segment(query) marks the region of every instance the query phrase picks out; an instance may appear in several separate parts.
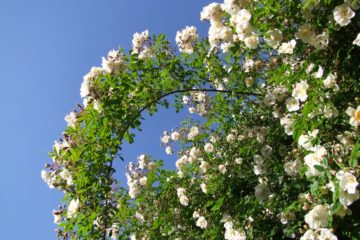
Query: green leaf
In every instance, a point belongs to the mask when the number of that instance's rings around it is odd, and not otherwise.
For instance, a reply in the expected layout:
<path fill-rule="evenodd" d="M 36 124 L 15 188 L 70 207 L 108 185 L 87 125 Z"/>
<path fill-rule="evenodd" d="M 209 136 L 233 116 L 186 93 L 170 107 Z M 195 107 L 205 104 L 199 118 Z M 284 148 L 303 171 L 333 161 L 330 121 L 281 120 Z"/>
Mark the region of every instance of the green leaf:
<path fill-rule="evenodd" d="M 360 157 L 360 145 L 358 142 L 353 148 L 350 156 L 350 160 L 349 163 L 352 168 L 356 168 L 354 167 L 358 166 L 358 160 Z"/>
<path fill-rule="evenodd" d="M 216 202 L 212 207 L 211 210 L 213 212 L 215 212 L 219 210 L 223 204 L 225 198 L 223 197 L 218 200 Z"/>
<path fill-rule="evenodd" d="M 320 172 L 325 172 L 325 168 L 322 166 L 318 165 L 314 165 L 314 168 Z"/>
<path fill-rule="evenodd" d="M 311 185 L 310 191 L 312 195 L 317 196 L 318 194 L 319 183 L 320 182 L 316 181 Z"/>

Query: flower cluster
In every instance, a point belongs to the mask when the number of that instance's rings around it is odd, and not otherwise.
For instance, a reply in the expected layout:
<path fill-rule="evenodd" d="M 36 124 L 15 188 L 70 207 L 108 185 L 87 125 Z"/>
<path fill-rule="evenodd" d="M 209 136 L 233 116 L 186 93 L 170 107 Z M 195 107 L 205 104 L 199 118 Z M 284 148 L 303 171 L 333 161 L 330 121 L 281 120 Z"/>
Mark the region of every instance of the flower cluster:
<path fill-rule="evenodd" d="M 147 59 L 153 57 L 153 51 L 151 45 L 151 39 L 149 38 L 149 34 L 148 30 L 143 31 L 145 32 L 139 33 L 135 33 L 133 36 L 132 45 L 133 49 L 132 53 L 134 54 L 138 54 L 139 59 Z"/>
<path fill-rule="evenodd" d="M 126 172 L 127 183 L 129 188 L 129 194 L 131 198 L 136 198 L 141 192 L 141 188 L 146 186 L 147 184 L 147 177 L 146 175 L 148 171 L 154 168 L 154 163 L 150 161 L 148 157 L 143 154 L 138 157 L 138 163 L 135 164 L 131 162 L 128 164 Z"/>
<path fill-rule="evenodd" d="M 198 37 L 196 27 L 192 26 L 191 27 L 187 26 L 186 28 L 181 31 L 178 31 L 176 35 L 176 39 L 175 39 L 180 51 L 188 54 L 192 54 L 194 50 L 194 45 L 199 36 Z"/>

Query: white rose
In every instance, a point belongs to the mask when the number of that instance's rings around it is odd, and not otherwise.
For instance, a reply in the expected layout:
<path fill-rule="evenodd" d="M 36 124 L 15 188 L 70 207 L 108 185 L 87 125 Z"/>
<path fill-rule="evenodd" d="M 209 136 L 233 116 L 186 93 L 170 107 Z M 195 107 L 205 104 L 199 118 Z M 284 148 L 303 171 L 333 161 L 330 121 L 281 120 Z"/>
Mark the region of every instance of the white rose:
<path fill-rule="evenodd" d="M 310 24 L 306 23 L 301 25 L 295 35 L 296 37 L 297 38 L 302 40 L 304 42 L 309 44 L 311 37 L 312 39 L 315 34 L 316 33 L 312 30 L 312 26 Z"/>
<path fill-rule="evenodd" d="M 189 202 L 189 198 L 188 200 L 187 196 L 183 195 L 181 196 L 180 197 L 180 201 L 181 205 L 186 206 L 188 206 Z"/>
<path fill-rule="evenodd" d="M 187 26 L 186 27 L 186 28 L 181 31 L 177 31 L 176 38 L 177 39 L 175 39 L 180 51 L 188 54 L 192 54 L 193 52 L 193 48 L 197 39 L 199 38 L 196 27 L 192 26 L 191 27 Z"/>
<path fill-rule="evenodd" d="M 308 166 L 308 171 L 307 169 L 306 176 L 309 177 L 317 176 L 321 176 L 325 173 L 318 171 L 315 167 L 316 165 L 324 167 L 322 163 L 322 160 L 327 153 L 325 148 L 321 146 L 317 146 L 312 149 L 314 153 L 310 153 L 304 157 L 304 161 L 307 166 Z"/>
<path fill-rule="evenodd" d="M 320 130 L 316 129 L 310 132 L 309 130 L 308 134 L 301 135 L 298 140 L 298 145 L 309 151 L 312 147 L 313 149 L 313 144 L 311 143 L 314 138 L 316 138 L 317 135 L 319 131 Z"/>
<path fill-rule="evenodd" d="M 165 149 L 166 154 L 171 155 L 173 152 L 172 148 L 170 147 L 172 146 L 167 146 Z"/>
<path fill-rule="evenodd" d="M 245 24 L 249 22 L 251 18 L 251 14 L 248 10 L 244 9 L 241 9 L 237 14 L 235 20 L 236 24 L 241 25 L 241 24 Z"/>
<path fill-rule="evenodd" d="M 292 95 L 295 99 L 300 101 L 302 102 L 306 101 L 308 97 L 307 92 L 307 90 L 309 86 L 306 81 L 301 81 L 300 83 L 296 83 L 293 90 Z"/>
<path fill-rule="evenodd" d="M 277 48 L 282 40 L 283 40 L 282 32 L 280 30 L 276 29 L 272 30 L 267 31 L 266 36 L 264 38 L 267 44 L 273 48 Z"/>
<path fill-rule="evenodd" d="M 133 186 L 135 187 L 130 188 L 129 191 L 129 195 L 131 198 L 135 198 L 139 195 L 140 191 L 137 187 Z"/>
<path fill-rule="evenodd" d="M 201 229 L 205 229 L 207 227 L 207 223 L 206 219 L 202 216 L 201 217 L 200 216 L 196 222 L 196 226 L 200 227 Z"/>
<path fill-rule="evenodd" d="M 256 49 L 259 43 L 259 39 L 257 35 L 252 35 L 250 36 L 245 38 L 244 41 L 244 42 L 246 46 L 247 47 L 251 49 Z"/>
<path fill-rule="evenodd" d="M 251 36 L 253 31 L 253 27 L 248 23 L 243 23 L 245 24 L 238 24 L 236 27 L 236 31 L 238 35 L 237 34 L 238 39 L 243 41 L 246 37 Z"/>
<path fill-rule="evenodd" d="M 235 143 L 236 139 L 236 136 L 234 134 L 230 134 L 228 135 L 227 135 L 226 139 L 228 143 L 232 144 Z"/>
<path fill-rule="evenodd" d="M 206 194 L 207 192 L 207 185 L 205 183 L 201 183 L 200 185 L 202 192 Z"/>
<path fill-rule="evenodd" d="M 146 186 L 147 182 L 147 177 L 145 176 L 139 179 L 139 181 L 141 186 Z"/>
<path fill-rule="evenodd" d="M 222 164 L 218 166 L 218 170 L 223 174 L 225 174 L 227 170 L 225 165 L 223 164 Z"/>
<path fill-rule="evenodd" d="M 76 125 L 77 120 L 76 113 L 74 112 L 69 113 L 71 114 L 66 115 L 64 119 L 68 124 L 68 126 L 75 127 Z"/>
<path fill-rule="evenodd" d="M 200 14 L 200 19 L 202 20 L 206 20 L 219 21 L 220 18 L 222 13 L 221 5 L 218 3 L 211 3 L 203 8 L 202 12 Z"/>
<path fill-rule="evenodd" d="M 323 75 L 323 68 L 320 66 L 319 65 L 318 71 L 314 73 L 313 72 L 313 77 L 316 78 L 321 78 Z"/>
<path fill-rule="evenodd" d="M 80 204 L 79 199 L 73 200 L 75 199 L 71 200 L 68 206 L 67 215 L 68 218 L 72 218 L 72 217 L 76 216 L 77 212 L 78 212 L 79 206 Z"/>
<path fill-rule="evenodd" d="M 258 200 L 263 201 L 267 200 L 270 194 L 270 190 L 267 185 L 260 183 L 262 184 L 258 184 L 255 188 L 255 196 Z"/>
<path fill-rule="evenodd" d="M 353 107 L 348 107 L 346 111 L 346 113 L 349 117 L 350 115 L 350 121 L 349 119 L 350 125 L 351 125 L 355 127 L 358 127 L 360 124 L 360 105 L 356 108 L 358 109 L 351 108 Z"/>
<path fill-rule="evenodd" d="M 161 136 L 161 141 L 166 144 L 169 143 L 171 138 L 170 137 L 167 133 L 168 132 L 164 132 L 164 136 L 162 138 Z"/>
<path fill-rule="evenodd" d="M 171 133 L 171 138 L 173 141 L 177 141 L 180 140 L 180 134 L 176 131 L 175 131 Z"/>
<path fill-rule="evenodd" d="M 356 38 L 353 42 L 354 45 L 360 46 L 360 33 L 359 33 Z"/>
<path fill-rule="evenodd" d="M 356 188 L 359 184 L 356 179 L 356 177 L 352 174 L 348 172 L 342 170 L 337 173 L 336 172 L 336 177 L 339 181 L 339 185 L 341 190 L 344 191 L 349 192 L 347 193 L 353 194 L 356 192 Z"/>
<path fill-rule="evenodd" d="M 287 108 L 289 112 L 291 112 L 298 111 L 300 108 L 299 101 L 297 99 L 290 97 L 291 98 L 287 98 L 286 103 Z"/>
<path fill-rule="evenodd" d="M 199 131 L 198 127 L 194 126 L 190 129 L 189 135 L 188 133 L 188 138 L 189 140 L 193 140 L 199 133 Z"/>
<path fill-rule="evenodd" d="M 214 146 L 210 143 L 206 143 L 204 147 L 205 152 L 206 152 L 210 153 L 213 152 L 214 148 Z"/>
<path fill-rule="evenodd" d="M 141 223 L 145 222 L 144 221 L 144 217 L 141 213 L 137 212 L 136 211 L 135 218 Z"/>
<path fill-rule="evenodd" d="M 284 164 L 284 169 L 286 173 L 290 176 L 297 176 L 299 173 L 302 166 L 302 162 L 301 161 L 296 159 L 296 160 L 291 161 Z"/>
<path fill-rule="evenodd" d="M 334 88 L 336 85 L 336 78 L 337 78 L 336 74 L 330 73 L 326 78 L 324 81 L 324 84 L 325 88 Z"/>
<path fill-rule="evenodd" d="M 358 199 L 359 199 L 359 191 L 357 190 L 356 189 L 354 194 L 350 194 L 350 193 L 344 191 L 340 191 L 339 200 L 340 203 L 345 206 L 349 206 L 355 201 Z"/>
<path fill-rule="evenodd" d="M 330 214 L 329 207 L 326 205 L 317 205 L 310 211 L 306 214 L 304 218 L 305 222 L 309 225 L 309 227 L 313 229 L 317 229 L 327 227 L 330 216 Z"/>
<path fill-rule="evenodd" d="M 195 218 L 195 219 L 200 217 L 200 215 L 198 211 L 194 211 L 192 217 Z"/>
<path fill-rule="evenodd" d="M 355 12 L 353 11 L 352 10 L 348 4 L 344 3 L 336 7 L 335 8 L 333 11 L 334 19 L 341 27 L 345 26 L 349 24 L 352 17 L 353 18 L 355 16 Z"/>
<path fill-rule="evenodd" d="M 292 41 L 282 43 L 278 50 L 279 53 L 284 54 L 292 54 L 293 52 L 294 47 L 295 49 L 296 44 L 296 40 L 292 39 L 294 40 L 290 40 Z"/>
<path fill-rule="evenodd" d="M 118 74 L 125 70 L 126 66 L 122 56 L 120 52 L 115 50 L 111 50 L 108 54 L 108 58 L 107 59 L 103 57 L 102 60 L 102 67 L 106 73 L 113 73 Z"/>
<path fill-rule="evenodd" d="M 200 168 L 202 172 L 206 172 L 209 167 L 209 163 L 208 163 L 205 161 L 201 161 L 200 166 Z"/>

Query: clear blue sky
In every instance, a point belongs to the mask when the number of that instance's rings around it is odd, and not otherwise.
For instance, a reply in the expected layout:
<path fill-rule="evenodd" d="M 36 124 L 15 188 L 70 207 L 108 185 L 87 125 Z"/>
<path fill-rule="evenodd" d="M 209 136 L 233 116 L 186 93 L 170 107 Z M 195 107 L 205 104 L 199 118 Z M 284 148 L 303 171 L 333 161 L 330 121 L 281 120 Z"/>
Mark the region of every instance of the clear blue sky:
<path fill-rule="evenodd" d="M 166 33 L 173 42 L 177 31 L 188 25 L 196 25 L 202 36 L 206 35 L 208 24 L 198 21 L 201 8 L 213 1 L 203 0 L 105 0 L 101 1 L 87 0 L 0 0 L 0 73 L 1 91 L 0 98 L 1 114 L 0 123 L 2 136 L 0 140 L 1 153 L 0 158 L 0 240 L 12 239 L 49 240 L 55 238 L 52 210 L 58 207 L 62 194 L 56 190 L 51 190 L 41 181 L 40 173 L 45 163 L 50 162 L 47 153 L 66 126 L 63 117 L 70 112 L 75 104 L 81 102 L 79 90 L 83 75 L 87 73 L 91 67 L 100 65 L 102 56 L 106 56 L 108 51 L 119 46 L 130 48 L 133 33 L 149 29 L 150 33 Z M 146 152 L 161 158 L 165 157 L 161 148 L 159 138 L 163 130 L 172 130 L 181 120 L 173 111 L 161 111 L 158 115 L 145 121 L 144 130 L 137 138 L 135 144 L 124 149 L 124 156 L 132 160 L 139 154 Z"/>

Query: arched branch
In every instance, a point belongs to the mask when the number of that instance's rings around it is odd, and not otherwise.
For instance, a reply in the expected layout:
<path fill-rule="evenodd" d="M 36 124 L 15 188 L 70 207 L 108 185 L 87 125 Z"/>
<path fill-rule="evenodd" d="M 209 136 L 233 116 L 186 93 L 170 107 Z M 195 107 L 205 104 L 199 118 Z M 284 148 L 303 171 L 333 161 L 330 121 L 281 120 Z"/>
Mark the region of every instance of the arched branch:
<path fill-rule="evenodd" d="M 139 110 L 135 115 L 128 123 L 124 128 L 119 137 L 123 139 L 124 135 L 128 132 L 133 123 L 138 119 L 145 110 L 162 99 L 174 94 L 188 92 L 206 92 L 225 93 L 230 94 L 232 93 L 240 95 L 255 96 L 260 96 L 263 94 L 257 93 L 238 91 L 229 90 L 207 89 L 179 89 L 177 90 L 172 91 L 162 94 L 163 95 L 157 97 L 149 102 L 139 109 Z M 114 159 L 114 158 L 110 161 L 109 170 L 107 175 L 107 179 L 111 178 L 112 172 L 112 167 Z M 106 220 L 106 213 L 105 211 L 105 216 L 104 227 L 105 225 L 103 236 L 103 240 L 107 239 L 106 238 L 107 221 Z M 104 210 L 107 211 L 108 205 L 108 199 L 105 204 L 106 204 Z"/>

